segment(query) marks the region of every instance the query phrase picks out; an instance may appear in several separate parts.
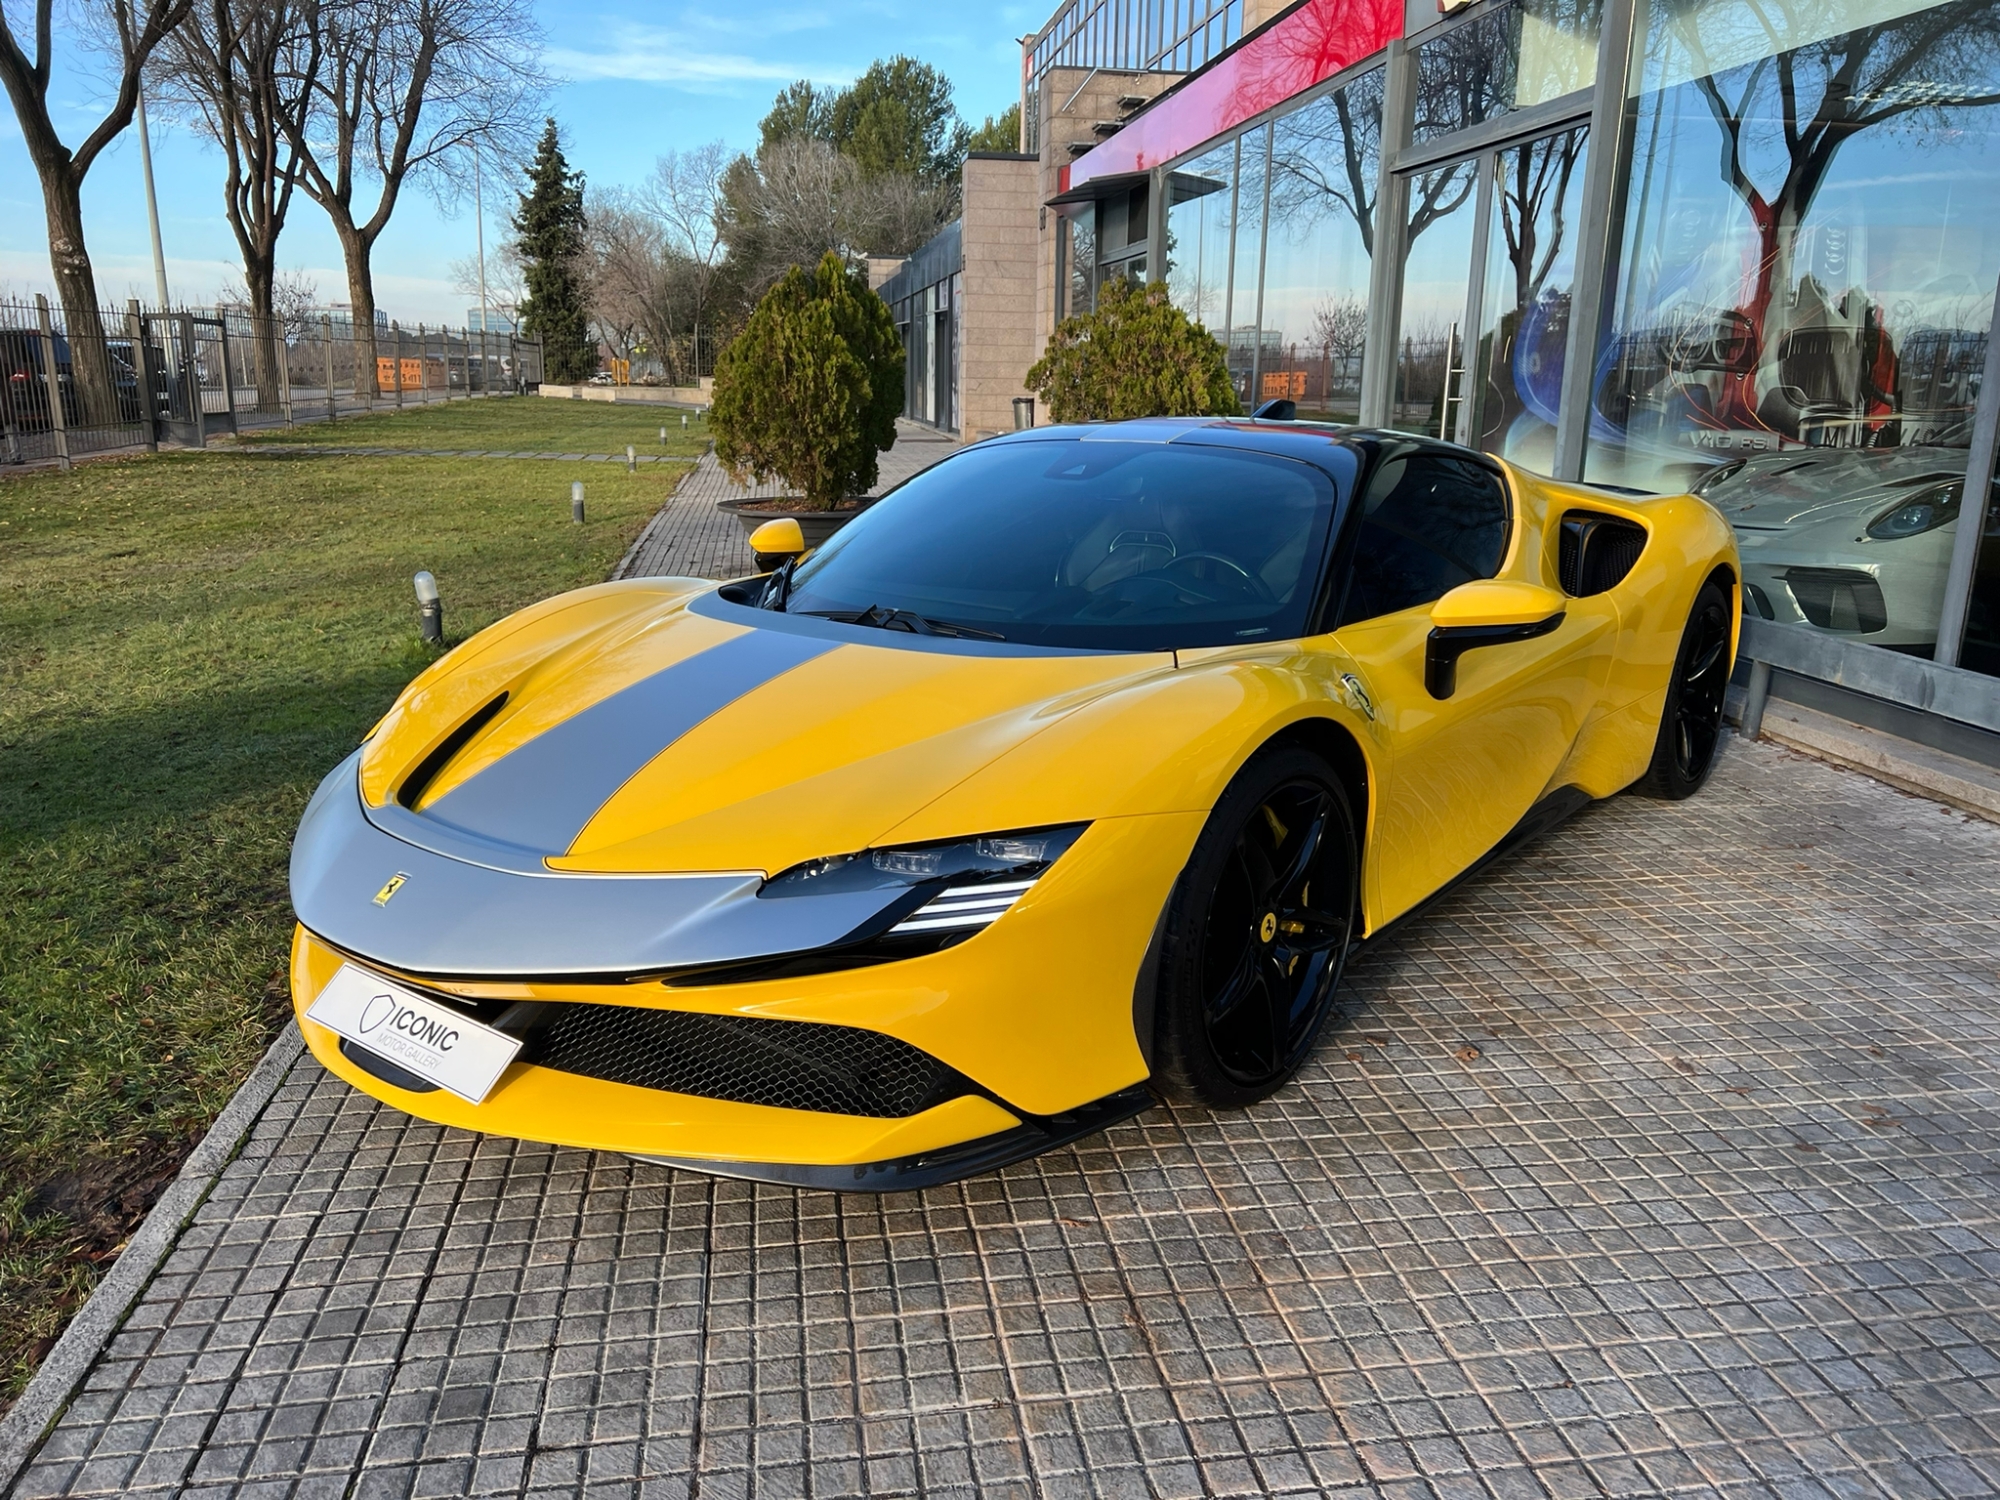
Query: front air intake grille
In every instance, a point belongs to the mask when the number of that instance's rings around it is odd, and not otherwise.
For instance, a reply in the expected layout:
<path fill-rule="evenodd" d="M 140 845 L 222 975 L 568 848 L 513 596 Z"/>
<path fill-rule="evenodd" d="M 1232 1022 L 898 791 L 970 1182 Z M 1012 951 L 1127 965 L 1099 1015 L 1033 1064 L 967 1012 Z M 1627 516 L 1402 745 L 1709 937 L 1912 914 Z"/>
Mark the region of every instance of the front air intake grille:
<path fill-rule="evenodd" d="M 905 1118 L 974 1089 L 963 1075 L 910 1044 L 879 1033 L 839 1025 L 587 1003 L 562 1003 L 532 1037 L 524 1059 L 538 1066 L 617 1083 L 738 1103 L 878 1118 Z"/>
<path fill-rule="evenodd" d="M 1856 569 L 1795 567 L 1787 570 L 1784 580 L 1808 622 L 1821 629 L 1867 634 L 1883 631 L 1887 624 L 1886 602 L 1879 584 L 1872 575 Z"/>

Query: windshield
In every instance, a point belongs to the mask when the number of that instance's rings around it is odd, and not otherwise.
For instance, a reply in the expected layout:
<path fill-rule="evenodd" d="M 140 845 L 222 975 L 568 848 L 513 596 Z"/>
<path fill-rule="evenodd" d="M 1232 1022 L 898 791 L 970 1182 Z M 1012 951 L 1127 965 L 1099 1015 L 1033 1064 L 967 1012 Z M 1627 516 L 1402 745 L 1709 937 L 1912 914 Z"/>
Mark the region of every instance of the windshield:
<path fill-rule="evenodd" d="M 927 628 L 1031 644 L 1108 649 L 1156 649 L 1233 644 L 1301 636 L 1315 597 L 1336 494 L 1327 474 L 1309 464 L 1252 451 L 1198 445 L 1055 439 L 974 447 L 911 479 L 846 527 L 796 571 L 784 609 L 916 630 Z"/>

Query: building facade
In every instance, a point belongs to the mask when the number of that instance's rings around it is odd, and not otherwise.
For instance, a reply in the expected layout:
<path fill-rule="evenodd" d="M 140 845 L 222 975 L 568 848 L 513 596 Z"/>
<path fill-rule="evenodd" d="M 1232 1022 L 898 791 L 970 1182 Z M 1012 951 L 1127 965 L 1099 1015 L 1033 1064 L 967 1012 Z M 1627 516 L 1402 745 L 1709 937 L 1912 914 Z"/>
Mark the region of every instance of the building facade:
<path fill-rule="evenodd" d="M 1442 435 L 1558 478 L 1658 492 L 1697 489 L 1731 518 L 1743 549 L 1746 615 L 1814 632 L 1815 657 L 1785 673 L 1909 708 L 1957 705 L 1930 741 L 2000 765 L 2000 513 L 1962 497 L 1992 495 L 2000 342 L 1991 337 L 2000 267 L 2000 176 L 1989 139 L 2000 126 L 2000 4 L 1977 0 L 1480 0 L 1439 13 L 1440 0 L 1306 0 L 1267 20 L 1225 8 L 1209 21 L 1243 30 L 1203 63 L 1156 45 L 1187 13 L 1151 0 L 1076 0 L 1024 45 L 1024 99 L 1038 149 L 1036 343 L 1112 278 L 1165 281 L 1174 300 L 1221 339 L 1244 407 L 1282 397 L 1308 416 Z M 1056 35 L 1100 37 L 1097 54 L 1057 55 Z"/>

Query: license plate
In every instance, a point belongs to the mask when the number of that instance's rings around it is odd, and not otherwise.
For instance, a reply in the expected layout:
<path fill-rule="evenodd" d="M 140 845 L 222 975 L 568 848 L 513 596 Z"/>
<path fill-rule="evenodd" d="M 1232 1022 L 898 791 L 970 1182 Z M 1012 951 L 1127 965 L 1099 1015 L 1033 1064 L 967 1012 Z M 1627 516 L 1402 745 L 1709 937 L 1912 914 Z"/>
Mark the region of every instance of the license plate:
<path fill-rule="evenodd" d="M 521 1048 L 523 1040 L 481 1023 L 380 976 L 345 963 L 306 1011 L 309 1019 L 415 1075 L 475 1104 L 481 1103 Z"/>

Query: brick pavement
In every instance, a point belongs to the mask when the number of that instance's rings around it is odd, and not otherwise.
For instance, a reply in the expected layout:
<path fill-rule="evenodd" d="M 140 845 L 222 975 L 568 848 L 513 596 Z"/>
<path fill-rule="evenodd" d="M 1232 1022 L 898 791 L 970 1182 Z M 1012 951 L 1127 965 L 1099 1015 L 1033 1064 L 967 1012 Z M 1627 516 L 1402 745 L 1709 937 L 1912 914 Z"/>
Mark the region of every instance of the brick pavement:
<path fill-rule="evenodd" d="M 682 576 L 713 578 L 741 578 L 754 570 L 746 538 L 737 520 L 715 508 L 718 501 L 734 498 L 772 498 L 784 492 L 777 483 L 746 487 L 733 485 L 710 449 L 678 485 L 673 496 L 651 520 L 613 576 L 617 577 Z M 899 420 L 897 443 L 880 457 L 878 484 L 868 492 L 878 494 L 958 450 L 959 444 L 922 425 Z"/>
<path fill-rule="evenodd" d="M 1509 859 L 1364 952 L 1353 971 L 1351 1007 L 1295 1084 L 1246 1114 L 1157 1110 L 1076 1146 L 964 1184 L 875 1200 L 717 1181 L 609 1156 L 469 1135 L 410 1120 L 300 1061 L 14 1493 L 285 1496 L 1388 1495 L 1988 1495 L 2000 1491 L 2000 1071 L 2000 829 L 1773 746 L 1730 743 L 1712 787 L 1677 807 L 1615 798 Z"/>

